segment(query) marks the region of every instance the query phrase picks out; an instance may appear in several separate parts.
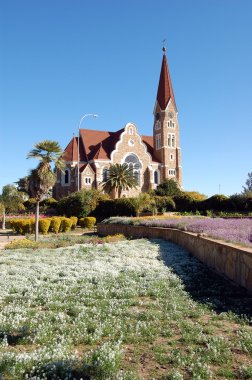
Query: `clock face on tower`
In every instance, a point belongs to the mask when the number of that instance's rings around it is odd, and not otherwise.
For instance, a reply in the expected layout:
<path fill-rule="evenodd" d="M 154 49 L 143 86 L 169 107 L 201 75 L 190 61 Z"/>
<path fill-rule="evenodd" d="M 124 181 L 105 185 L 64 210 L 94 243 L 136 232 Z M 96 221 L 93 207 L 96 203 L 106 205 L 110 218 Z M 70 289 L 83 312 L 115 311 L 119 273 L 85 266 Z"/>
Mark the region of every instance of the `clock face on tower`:
<path fill-rule="evenodd" d="M 168 115 L 171 120 L 174 116 L 173 112 L 169 112 Z"/>

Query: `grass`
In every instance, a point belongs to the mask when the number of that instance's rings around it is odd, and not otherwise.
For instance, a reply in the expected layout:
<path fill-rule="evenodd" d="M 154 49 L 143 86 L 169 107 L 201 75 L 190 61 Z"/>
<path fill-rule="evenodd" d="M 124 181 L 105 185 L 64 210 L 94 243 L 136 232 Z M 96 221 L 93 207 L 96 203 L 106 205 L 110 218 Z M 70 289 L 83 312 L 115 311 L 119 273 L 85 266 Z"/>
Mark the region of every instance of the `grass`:
<path fill-rule="evenodd" d="M 162 240 L 150 241 L 141 239 L 109 243 L 76 245 L 71 247 L 9 250 L 3 251 L 0 256 L 0 372 L 5 380 L 28 379 L 120 379 L 128 380 L 151 379 L 250 379 L 252 372 L 251 362 L 252 358 L 252 299 L 249 293 L 232 285 L 211 272 L 180 247 Z"/>

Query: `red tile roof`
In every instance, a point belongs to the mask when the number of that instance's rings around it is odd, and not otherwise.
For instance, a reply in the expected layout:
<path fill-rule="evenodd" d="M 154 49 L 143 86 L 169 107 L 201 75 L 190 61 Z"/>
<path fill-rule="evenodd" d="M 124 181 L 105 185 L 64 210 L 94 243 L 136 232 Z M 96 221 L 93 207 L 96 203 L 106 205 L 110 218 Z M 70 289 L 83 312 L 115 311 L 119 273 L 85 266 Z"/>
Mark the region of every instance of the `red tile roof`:
<path fill-rule="evenodd" d="M 160 75 L 157 97 L 158 102 L 162 110 L 165 110 L 170 99 L 172 99 L 176 108 L 176 104 L 171 81 L 168 65 L 165 53 L 164 53 L 163 57 L 161 70 Z"/>
<path fill-rule="evenodd" d="M 89 161 L 93 159 L 109 159 L 112 152 L 115 148 L 115 146 L 119 139 L 121 134 L 124 130 L 124 128 L 120 130 L 115 132 L 110 132 L 93 130 L 81 129 L 80 132 L 80 139 L 82 143 L 87 157 Z M 85 161 L 85 154 L 83 158 L 83 156 L 80 151 L 80 157 L 81 161 Z"/>
<path fill-rule="evenodd" d="M 99 159 L 110 160 L 112 151 L 115 149 L 115 146 L 119 139 L 121 134 L 124 130 L 124 128 L 114 132 L 98 131 L 94 130 L 80 129 L 80 161 L 88 162 L 94 159 Z M 64 153 L 64 159 L 67 161 L 78 161 L 78 138 L 74 136 L 67 146 Z M 154 162 L 159 162 L 154 156 L 153 140 L 153 136 L 142 136 L 142 140 L 146 145 L 148 153 L 150 154 Z M 80 166 L 81 172 L 84 170 L 87 164 Z M 95 170 L 95 168 L 91 167 Z"/>
<path fill-rule="evenodd" d="M 69 143 L 66 148 L 63 155 L 65 161 L 77 161 L 78 159 L 78 138 L 74 136 Z"/>

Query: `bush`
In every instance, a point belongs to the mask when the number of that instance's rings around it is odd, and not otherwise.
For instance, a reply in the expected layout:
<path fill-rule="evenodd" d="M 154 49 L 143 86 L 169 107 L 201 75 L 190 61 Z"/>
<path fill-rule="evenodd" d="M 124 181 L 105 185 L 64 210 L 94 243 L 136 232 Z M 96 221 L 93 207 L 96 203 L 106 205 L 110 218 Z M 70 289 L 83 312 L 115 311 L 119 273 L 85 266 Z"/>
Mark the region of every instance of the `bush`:
<path fill-rule="evenodd" d="M 135 216 L 135 212 L 134 207 L 131 202 L 129 198 L 121 198 L 119 199 L 113 199 L 100 201 L 96 209 L 89 215 L 97 217 L 95 218 L 100 221 L 111 216 Z"/>
<path fill-rule="evenodd" d="M 196 211 L 199 207 L 200 202 L 196 200 L 189 195 L 181 194 L 182 195 L 176 196 L 173 199 L 175 203 L 176 207 L 176 211 L 183 212 L 187 211 L 188 212 L 196 212 Z"/>
<path fill-rule="evenodd" d="M 44 219 L 39 219 L 39 232 L 43 234 L 47 234 L 48 233 L 51 221 L 51 219 L 47 218 L 42 218 Z"/>
<path fill-rule="evenodd" d="M 108 197 L 101 193 L 97 190 L 83 190 L 74 193 L 60 200 L 57 205 L 57 210 L 59 214 L 64 215 L 68 217 L 75 216 L 79 218 L 87 216 L 90 212 L 94 210 L 101 199 L 107 198 Z"/>
<path fill-rule="evenodd" d="M 72 221 L 72 225 L 71 229 L 74 230 L 76 227 L 78 222 L 78 218 L 74 216 L 71 216 L 70 218 Z"/>
<path fill-rule="evenodd" d="M 84 228 L 92 229 L 94 226 L 96 222 L 96 218 L 94 217 L 84 217 L 86 218 L 81 218 L 79 221 L 79 225 Z"/>
<path fill-rule="evenodd" d="M 61 219 L 60 232 L 69 232 L 71 229 L 73 223 L 71 219 L 70 218 L 62 217 Z"/>
<path fill-rule="evenodd" d="M 10 227 L 13 231 L 19 234 L 24 235 L 27 233 L 28 234 L 32 232 L 34 223 L 35 223 L 33 219 L 28 218 L 26 219 L 12 219 L 9 221 Z"/>
<path fill-rule="evenodd" d="M 5 245 L 4 249 L 11 249 L 28 248 L 35 248 L 37 247 L 37 243 L 28 239 L 24 238 L 25 239 L 20 239 L 14 240 L 9 243 Z"/>
<path fill-rule="evenodd" d="M 57 234 L 59 232 L 61 224 L 61 218 L 59 217 L 52 217 L 51 220 L 50 226 L 49 230 L 52 232 Z"/>
<path fill-rule="evenodd" d="M 163 210 L 168 211 L 174 211 L 176 206 L 174 200 L 169 196 L 154 196 L 154 198 L 153 198 L 158 212 L 163 212 Z"/>
<path fill-rule="evenodd" d="M 211 210 L 218 211 L 227 211 L 229 208 L 229 198 L 224 195 L 222 195 L 216 194 L 218 195 L 214 195 L 207 199 L 200 202 L 200 207 L 201 211 Z"/>

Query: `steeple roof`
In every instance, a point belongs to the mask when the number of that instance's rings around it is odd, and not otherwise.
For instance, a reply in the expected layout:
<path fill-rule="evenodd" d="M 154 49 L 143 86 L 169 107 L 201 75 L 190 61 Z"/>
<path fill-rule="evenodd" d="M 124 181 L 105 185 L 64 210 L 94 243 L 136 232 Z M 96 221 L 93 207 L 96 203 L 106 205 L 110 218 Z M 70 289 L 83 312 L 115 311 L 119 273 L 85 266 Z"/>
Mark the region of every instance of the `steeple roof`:
<path fill-rule="evenodd" d="M 168 65 L 166 57 L 166 50 L 167 49 L 163 48 L 163 53 L 164 51 L 163 57 L 161 70 L 157 95 L 157 100 L 162 110 L 165 110 L 170 99 L 172 99 L 173 102 L 176 109 L 176 104 L 171 81 Z"/>

